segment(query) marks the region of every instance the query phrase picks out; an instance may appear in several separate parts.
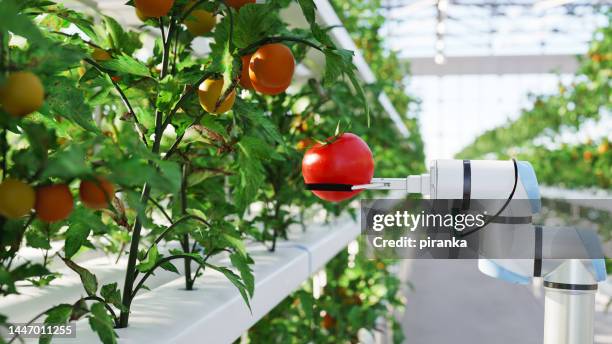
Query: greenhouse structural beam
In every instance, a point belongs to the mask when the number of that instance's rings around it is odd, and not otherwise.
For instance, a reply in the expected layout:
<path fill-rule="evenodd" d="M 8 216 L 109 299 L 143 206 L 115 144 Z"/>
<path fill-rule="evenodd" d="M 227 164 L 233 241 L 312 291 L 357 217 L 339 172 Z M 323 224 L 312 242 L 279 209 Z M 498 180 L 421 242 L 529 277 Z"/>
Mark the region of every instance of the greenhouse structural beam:
<path fill-rule="evenodd" d="M 578 63 L 575 55 L 523 55 L 521 56 L 447 56 L 444 64 L 436 64 L 432 57 L 407 58 L 405 60 L 410 62 L 412 75 L 417 76 L 473 75 L 482 75 L 523 74 L 547 74 L 552 73 L 569 74 L 573 74 L 577 71 Z"/>

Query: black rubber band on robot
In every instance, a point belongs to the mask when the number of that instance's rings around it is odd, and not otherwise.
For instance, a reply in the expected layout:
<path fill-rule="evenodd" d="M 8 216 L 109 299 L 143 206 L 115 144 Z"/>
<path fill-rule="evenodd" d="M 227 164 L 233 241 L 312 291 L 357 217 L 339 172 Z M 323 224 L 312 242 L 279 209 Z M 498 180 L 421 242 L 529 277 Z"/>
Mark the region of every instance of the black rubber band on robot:
<path fill-rule="evenodd" d="M 541 277 L 542 263 L 542 226 L 535 226 L 535 237 L 534 260 L 534 270 L 533 277 Z"/>
<path fill-rule="evenodd" d="M 307 190 L 320 191 L 344 191 L 348 192 L 353 191 L 352 189 L 353 185 L 349 184 L 343 184 L 323 183 L 308 183 L 304 185 Z"/>
<path fill-rule="evenodd" d="M 531 224 L 532 222 L 532 216 L 517 217 L 495 216 L 484 216 L 485 221 L 489 221 L 489 223 L 504 224 Z"/>
<path fill-rule="evenodd" d="M 465 237 L 469 235 L 473 234 L 479 231 L 485 227 L 501 214 L 505 210 L 512 200 L 515 193 L 518 182 L 518 166 L 516 160 L 513 158 L 512 160 L 514 168 L 514 184 L 511 192 L 503 206 L 500 209 L 500 210 L 481 226 L 472 230 L 468 232 L 464 232 L 457 235 L 460 237 Z"/>
<path fill-rule="evenodd" d="M 571 284 L 552 282 L 548 281 L 544 281 L 544 287 L 566 290 L 581 291 L 590 291 L 599 289 L 597 284 Z"/>
<path fill-rule="evenodd" d="M 471 190 L 471 164 L 470 160 L 463 160 L 463 195 L 462 210 L 470 210 Z"/>

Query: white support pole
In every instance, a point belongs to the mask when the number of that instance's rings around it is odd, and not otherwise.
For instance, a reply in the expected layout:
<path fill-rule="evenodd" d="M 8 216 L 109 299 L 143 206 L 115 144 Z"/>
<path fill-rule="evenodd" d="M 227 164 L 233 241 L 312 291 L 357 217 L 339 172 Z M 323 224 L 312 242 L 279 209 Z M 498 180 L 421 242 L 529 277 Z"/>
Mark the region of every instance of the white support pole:
<path fill-rule="evenodd" d="M 596 290 L 578 291 L 567 290 L 545 287 L 545 311 L 544 334 L 544 344 L 592 344 L 594 339 L 593 325 L 594 321 L 595 298 Z"/>

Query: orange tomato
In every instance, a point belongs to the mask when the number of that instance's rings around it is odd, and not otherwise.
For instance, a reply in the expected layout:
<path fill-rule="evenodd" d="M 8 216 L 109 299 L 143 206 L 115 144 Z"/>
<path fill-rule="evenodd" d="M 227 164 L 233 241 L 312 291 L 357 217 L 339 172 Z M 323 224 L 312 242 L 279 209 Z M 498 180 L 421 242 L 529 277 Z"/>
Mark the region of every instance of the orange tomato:
<path fill-rule="evenodd" d="M 295 61 L 291 50 L 285 45 L 278 43 L 263 45 L 254 53 L 250 60 L 249 67 L 249 72 L 250 80 L 255 90 L 263 94 L 274 95 L 284 92 L 289 87 L 295 68 Z"/>
<path fill-rule="evenodd" d="M 254 3 L 257 1 L 255 0 L 226 0 L 227 4 L 231 7 L 236 8 L 234 9 L 238 10 L 243 6 L 250 3 Z"/>
<path fill-rule="evenodd" d="M 588 162 L 592 161 L 593 157 L 593 153 L 590 151 L 585 151 L 583 154 L 583 159 L 587 162 Z"/>
<path fill-rule="evenodd" d="M 252 90 L 253 86 L 250 79 L 249 72 L 249 65 L 252 55 L 245 55 L 241 57 L 242 62 L 242 66 L 240 80 L 239 82 L 242 87 L 246 89 Z"/>
<path fill-rule="evenodd" d="M 145 17 L 152 17 L 157 18 L 162 17 L 168 14 L 174 3 L 174 0 L 135 0 L 134 3 L 137 10 Z"/>
<path fill-rule="evenodd" d="M 109 207 L 109 202 L 114 198 L 114 186 L 104 178 L 98 176 L 97 181 L 91 180 L 82 180 L 79 189 L 79 195 L 81 200 L 86 207 L 93 209 L 101 209 Z"/>
<path fill-rule="evenodd" d="M 50 223 L 60 221 L 65 219 L 69 216 L 73 209 L 74 203 L 73 197 L 67 185 L 63 184 L 55 184 L 39 187 L 36 192 L 36 197 L 35 208 L 37 217 L 43 222 Z"/>
<path fill-rule="evenodd" d="M 336 320 L 334 317 L 327 313 L 323 318 L 322 322 L 321 324 L 323 328 L 328 330 L 334 328 L 336 325 Z"/>

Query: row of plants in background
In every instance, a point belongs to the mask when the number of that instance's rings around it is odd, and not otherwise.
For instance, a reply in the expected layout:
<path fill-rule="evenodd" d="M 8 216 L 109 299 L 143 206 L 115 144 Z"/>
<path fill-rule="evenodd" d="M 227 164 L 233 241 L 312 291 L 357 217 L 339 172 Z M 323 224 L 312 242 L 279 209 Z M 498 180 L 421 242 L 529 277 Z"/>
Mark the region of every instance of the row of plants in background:
<path fill-rule="evenodd" d="M 319 342 L 323 343 L 358 342 L 358 333 L 360 329 L 372 332 L 386 332 L 392 327 L 392 335 L 387 334 L 396 343 L 403 342 L 403 333 L 393 314 L 393 309 L 400 310 L 402 305 L 400 280 L 388 270 L 396 262 L 392 260 L 367 259 L 362 251 L 352 255 L 346 250 L 330 261 L 325 269 L 327 282 L 318 298 L 314 298 L 312 281 L 305 283 L 303 287 L 288 297 L 249 330 L 248 339 L 251 343 L 272 342 L 276 343 L 297 342 Z M 418 129 L 418 118 L 407 115 L 418 103 L 406 93 L 403 82 L 409 71 L 409 65 L 400 63 L 395 52 L 386 50 L 379 30 L 384 23 L 384 17 L 376 10 L 382 6 L 380 1 L 331 1 L 334 8 L 376 75 L 378 82 L 368 87 L 372 94 L 383 91 L 388 95 L 410 132 L 409 140 L 403 139 L 397 131 L 389 129 L 395 125 L 389 117 L 383 116 L 374 119 L 372 128 L 365 128 L 365 122 L 352 122 L 351 131 L 358 133 L 372 148 L 376 175 L 404 175 L 421 173 L 425 170 L 423 145 Z M 327 105 L 319 110 L 320 118 L 327 119 L 333 118 L 332 114 L 343 113 L 357 107 L 356 101 L 341 84 L 327 90 L 317 99 L 318 91 L 312 94 L 313 101 L 324 101 Z M 326 126 L 317 126 L 314 118 L 306 121 L 306 125 L 296 123 L 293 125 L 301 148 L 305 139 L 323 134 L 320 130 Z M 372 98 L 372 114 L 385 113 L 379 103 Z M 337 203 L 324 203 L 329 213 L 339 213 Z M 304 206 L 312 205 L 313 197 L 306 194 L 303 198 Z M 292 195 L 288 191 L 285 198 L 275 198 L 282 202 L 290 202 Z M 286 217 L 283 228 L 287 228 L 292 220 Z M 302 179 L 297 173 L 286 180 Z M 374 197 L 369 191 L 364 197 Z"/>
<path fill-rule="evenodd" d="M 316 141 L 329 137 L 338 126 L 361 135 L 372 148 L 379 173 L 407 173 L 422 169 L 423 154 L 416 119 L 405 119 L 412 135 L 408 140 L 401 138 L 375 100 L 378 92 L 389 84 L 368 85 L 364 91 L 355 76 L 351 52 L 337 48 L 324 29 L 315 22 L 315 3 L 305 0 L 298 1 L 309 27 L 298 29 L 282 21 L 278 12 L 291 4 L 288 0 L 268 1 L 264 4 L 246 4 L 255 1 L 169 0 L 128 2 L 142 21 L 141 31 L 128 30 L 111 17 L 101 15 L 99 20 L 48 1 L 0 1 L 0 70 L 0 142 L 2 178 L 0 198 L 0 291 L 3 296 L 17 293 L 26 283 L 44 287 L 60 276 L 49 264 L 58 259 L 80 276 L 86 296 L 42 311 L 35 320 L 55 325 L 85 317 L 104 343 L 116 343 L 115 327 L 127 327 L 132 300 L 158 268 L 183 274 L 188 291 L 205 269 L 214 269 L 225 275 L 239 290 L 247 304 L 255 291 L 251 263 L 244 240 L 251 237 L 275 247 L 277 238 L 286 238 L 289 226 L 304 223 L 303 211 L 319 203 L 331 217 L 347 209 L 348 203 L 322 203 L 303 187 L 299 167 L 303 151 Z M 127 266 L 122 289 L 118 280 L 100 286 L 96 276 L 75 261 L 81 251 L 102 250 Z M 292 80 L 294 69 L 312 49 L 324 54 L 326 63 L 323 80 L 311 79 L 301 85 Z M 25 261 L 16 256 L 23 246 L 42 250 L 41 262 Z M 211 53 L 203 57 L 194 53 L 194 38 L 209 36 Z M 141 61 L 144 34 L 156 37 L 153 50 Z M 220 253 L 229 255 L 232 267 L 213 265 L 209 259 Z M 336 329 L 347 336 L 357 330 L 356 324 L 338 320 Z M 379 307 L 361 307 L 367 319 L 383 314 Z M 368 295 L 372 283 L 355 284 L 354 294 Z M 398 108 L 403 113 L 411 99 L 395 95 Z M 384 267 L 378 266 L 385 278 L 378 278 L 375 283 L 388 283 L 393 280 Z M 263 211 L 244 217 L 254 203 L 262 205 Z M 61 251 L 52 250 L 54 240 L 65 243 Z M 11 321 L 7 314 L 0 317 L 3 327 Z M 359 326 L 371 330 L 370 321 Z M 337 269 L 334 273 L 340 277 L 345 269 Z M 406 155 L 415 157 L 407 164 Z"/>
<path fill-rule="evenodd" d="M 580 144 L 574 142 L 561 145 L 561 135 L 565 133 L 578 132 L 587 125 L 609 122 L 612 108 L 610 77 L 612 68 L 612 27 L 608 24 L 595 32 L 588 53 L 578 58 L 580 63 L 577 73 L 569 83 L 560 83 L 556 94 L 534 96 L 533 107 L 524 110 L 518 119 L 486 132 L 456 155 L 461 158 L 477 158 L 481 157 L 506 158 L 516 156 L 533 162 L 543 183 L 568 187 L 594 187 L 609 188 L 612 182 L 612 172 L 609 167 L 612 158 L 609 151 L 609 137 L 594 138 Z M 560 166 L 573 166 L 569 170 Z M 608 12 L 608 22 L 612 15 Z"/>

